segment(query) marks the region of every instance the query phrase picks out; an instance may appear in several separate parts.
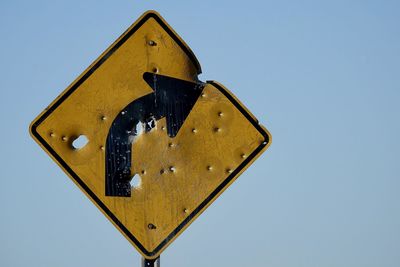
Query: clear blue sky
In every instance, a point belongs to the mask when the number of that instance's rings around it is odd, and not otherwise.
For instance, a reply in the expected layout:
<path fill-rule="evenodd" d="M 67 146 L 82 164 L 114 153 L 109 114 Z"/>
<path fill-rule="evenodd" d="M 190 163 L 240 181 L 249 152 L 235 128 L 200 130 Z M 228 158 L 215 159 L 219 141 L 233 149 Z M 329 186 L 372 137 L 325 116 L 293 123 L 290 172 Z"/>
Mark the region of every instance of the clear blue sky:
<path fill-rule="evenodd" d="M 141 14 L 148 9 L 156 9 L 193 49 L 203 68 L 202 80 L 217 80 L 232 90 L 273 134 L 272 147 L 232 185 L 229 189 L 162 254 L 162 267 L 209 266 L 339 267 L 400 266 L 400 122 L 400 1 L 254 1 L 97 1 L 0 1 L 0 102 L 1 130 L 0 245 L 0 266 L 77 267 L 139 266 L 139 254 L 28 135 L 28 124 Z"/>

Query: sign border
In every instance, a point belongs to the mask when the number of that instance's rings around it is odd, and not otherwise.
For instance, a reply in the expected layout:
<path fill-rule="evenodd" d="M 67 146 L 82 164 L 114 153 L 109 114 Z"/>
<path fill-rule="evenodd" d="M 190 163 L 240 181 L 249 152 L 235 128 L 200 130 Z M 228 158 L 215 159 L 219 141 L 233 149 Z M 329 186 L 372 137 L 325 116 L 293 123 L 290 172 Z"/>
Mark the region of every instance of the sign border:
<path fill-rule="evenodd" d="M 214 81 L 207 81 L 207 84 L 211 84 L 229 99 L 234 105 L 251 123 L 261 134 L 264 138 L 264 140 L 224 181 L 188 216 L 152 251 L 148 251 L 144 247 L 135 237 L 117 218 L 97 196 L 51 147 L 37 131 L 37 127 L 59 106 L 103 63 L 132 35 L 150 18 L 155 19 L 162 27 L 177 43 L 189 57 L 195 65 L 198 73 L 201 74 L 201 66 L 191 50 L 184 42 L 161 17 L 156 11 L 147 11 L 125 32 L 90 66 L 58 97 L 32 122 L 29 128 L 31 135 L 35 140 L 72 179 L 78 186 L 126 237 L 146 258 L 151 259 L 158 257 L 163 250 L 186 228 L 239 176 L 271 143 L 271 136 L 265 128 L 259 124 L 255 118 L 239 101 L 232 93 L 220 84 Z"/>

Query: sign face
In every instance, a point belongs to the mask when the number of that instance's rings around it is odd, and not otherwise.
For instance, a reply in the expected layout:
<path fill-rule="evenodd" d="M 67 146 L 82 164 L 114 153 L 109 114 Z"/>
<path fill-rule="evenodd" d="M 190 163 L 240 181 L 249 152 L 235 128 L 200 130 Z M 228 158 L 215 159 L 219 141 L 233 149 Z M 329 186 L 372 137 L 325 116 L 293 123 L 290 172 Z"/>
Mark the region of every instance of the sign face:
<path fill-rule="evenodd" d="M 156 12 L 148 11 L 117 40 L 47 108 L 30 125 L 31 135 L 39 144 L 136 248 L 145 258 L 154 259 L 183 231 L 269 146 L 271 137 L 250 112 L 221 84 L 211 81 L 205 83 L 198 80 L 197 76 L 201 71 L 199 63 L 190 49 Z M 78 141 L 85 138 L 88 143 L 77 145 Z"/>

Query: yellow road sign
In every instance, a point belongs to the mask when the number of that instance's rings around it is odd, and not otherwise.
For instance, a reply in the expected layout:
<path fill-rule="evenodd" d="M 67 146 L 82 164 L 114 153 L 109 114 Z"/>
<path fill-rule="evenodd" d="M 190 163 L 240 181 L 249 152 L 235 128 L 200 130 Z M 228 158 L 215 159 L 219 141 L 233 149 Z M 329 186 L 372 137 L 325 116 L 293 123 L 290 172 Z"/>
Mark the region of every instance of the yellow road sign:
<path fill-rule="evenodd" d="M 271 137 L 266 130 L 232 93 L 219 83 L 211 81 L 204 83 L 198 80 L 197 76 L 201 71 L 199 63 L 190 49 L 165 21 L 156 12 L 150 11 L 144 14 L 56 99 L 30 125 L 31 135 L 39 144 L 136 248 L 145 258 L 154 259 L 186 228 L 270 145 Z M 77 144 L 85 136 L 87 143 Z"/>

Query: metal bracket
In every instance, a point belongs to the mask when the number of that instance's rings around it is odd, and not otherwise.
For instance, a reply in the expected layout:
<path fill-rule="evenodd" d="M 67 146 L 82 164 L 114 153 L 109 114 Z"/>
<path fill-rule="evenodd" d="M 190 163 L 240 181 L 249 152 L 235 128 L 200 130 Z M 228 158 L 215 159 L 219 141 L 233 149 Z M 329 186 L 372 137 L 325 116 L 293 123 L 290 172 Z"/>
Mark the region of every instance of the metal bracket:
<path fill-rule="evenodd" d="M 151 260 L 151 259 L 142 258 L 142 267 L 160 267 L 160 257 Z"/>

